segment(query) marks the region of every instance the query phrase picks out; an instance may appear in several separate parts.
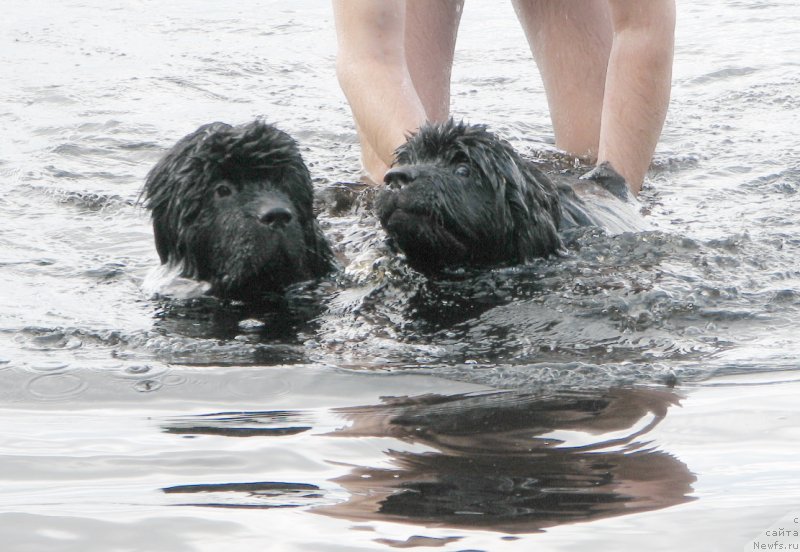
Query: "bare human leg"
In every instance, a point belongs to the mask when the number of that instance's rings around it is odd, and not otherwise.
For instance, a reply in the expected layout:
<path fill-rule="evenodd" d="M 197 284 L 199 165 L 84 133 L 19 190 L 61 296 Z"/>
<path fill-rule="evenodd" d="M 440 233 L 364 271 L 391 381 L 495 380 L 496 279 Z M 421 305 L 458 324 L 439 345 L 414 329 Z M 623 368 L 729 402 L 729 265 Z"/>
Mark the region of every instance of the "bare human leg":
<path fill-rule="evenodd" d="M 404 42 L 406 9 L 405 0 L 334 0 L 333 4 L 338 44 L 337 73 L 340 84 L 352 110 L 362 149 L 362 163 L 369 177 L 375 182 L 381 182 L 383 174 L 391 161 L 391 155 L 395 148 L 405 140 L 405 134 L 415 129 L 426 120 L 425 110 L 416 92 L 406 63 Z"/>
<path fill-rule="evenodd" d="M 414 86 L 426 112 L 427 120 L 440 122 L 449 118 L 450 106 L 450 88 L 451 72 L 458 29 L 463 8 L 464 0 L 451 0 L 431 2 L 430 0 L 407 0 L 406 9 L 406 58 Z"/>
<path fill-rule="evenodd" d="M 544 0 L 515 0 L 515 6 L 543 78 L 558 146 L 573 154 L 597 158 L 598 163 L 609 162 L 626 180 L 634 193 L 639 192 L 663 126 L 670 94 L 675 20 L 675 0 L 563 0 L 559 2 Z"/>
<path fill-rule="evenodd" d="M 421 0 L 334 0 L 333 5 L 339 49 L 337 60 L 337 76 L 353 112 L 362 150 L 362 163 L 369 178 L 375 183 L 380 183 L 393 158 L 394 150 L 406 140 L 407 134 L 414 131 L 428 119 L 446 118 L 449 111 L 449 81 L 456 33 L 461 11 L 461 1 L 433 3 Z"/>
<path fill-rule="evenodd" d="M 634 193 L 639 193 L 663 127 L 670 98 L 675 24 L 675 0 L 650 0 L 643 2 L 632 0 L 609 0 L 614 36 L 613 44 L 609 61 L 602 118 L 598 162 L 608 162 L 626 179 Z"/>
<path fill-rule="evenodd" d="M 607 67 L 612 43 L 612 29 L 607 0 L 514 0 L 514 6 L 541 74 L 547 98 L 557 146 L 572 154 L 594 160 L 598 153 Z"/>

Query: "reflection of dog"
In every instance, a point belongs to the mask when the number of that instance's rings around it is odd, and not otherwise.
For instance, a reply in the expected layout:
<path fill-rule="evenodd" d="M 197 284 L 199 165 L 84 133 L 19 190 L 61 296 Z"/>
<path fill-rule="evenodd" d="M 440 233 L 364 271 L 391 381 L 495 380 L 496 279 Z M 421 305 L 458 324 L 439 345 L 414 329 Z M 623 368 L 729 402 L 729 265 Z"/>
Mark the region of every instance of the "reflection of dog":
<path fill-rule="evenodd" d="M 382 405 L 353 407 L 339 411 L 352 422 L 331 435 L 350 438 L 391 437 L 409 445 L 405 450 L 387 450 L 387 463 L 358 466 L 334 481 L 350 493 L 348 501 L 315 511 L 352 520 L 388 521 L 440 526 L 482 528 L 511 533 L 529 533 L 560 524 L 592 520 L 663 508 L 689 501 L 695 479 L 685 464 L 666 452 L 642 446 L 679 397 L 669 391 L 637 389 L 612 389 L 608 390 L 558 392 L 547 395 L 511 392 L 471 395 L 384 398 Z M 410 446 L 419 446 L 424 452 L 410 450 Z"/>
<path fill-rule="evenodd" d="M 545 257 L 558 251 L 561 245 L 558 230 L 565 226 L 602 224 L 589 205 L 577 196 L 571 186 L 555 184 L 531 163 L 521 158 L 511 145 L 487 131 L 484 126 L 450 122 L 425 125 L 397 150 L 395 166 L 384 176 L 389 188 L 376 199 L 376 209 L 382 225 L 407 257 L 410 265 L 423 272 L 433 272 L 449 267 L 523 263 L 537 257 Z M 622 204 L 627 193 L 624 181 L 607 166 L 597 177 L 600 194 Z"/>
<path fill-rule="evenodd" d="M 282 290 L 286 285 L 324 275 L 332 269 L 332 254 L 312 212 L 313 190 L 308 170 L 293 139 L 273 126 L 258 121 L 235 127 L 221 123 L 207 124 L 180 140 L 150 172 L 143 192 L 152 215 L 156 245 L 162 264 L 181 266 L 181 276 L 208 282 L 211 286 L 210 293 L 223 297 L 251 298 L 267 292 Z"/>

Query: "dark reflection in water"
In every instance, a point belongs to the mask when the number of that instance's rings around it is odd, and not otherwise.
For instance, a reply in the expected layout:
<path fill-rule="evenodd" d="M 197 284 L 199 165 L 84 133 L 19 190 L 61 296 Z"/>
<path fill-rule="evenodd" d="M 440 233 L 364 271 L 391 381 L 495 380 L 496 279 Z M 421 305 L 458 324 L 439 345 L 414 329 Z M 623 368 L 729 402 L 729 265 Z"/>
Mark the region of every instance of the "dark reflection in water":
<path fill-rule="evenodd" d="M 349 436 L 389 436 L 435 449 L 431 452 L 419 453 L 388 451 L 395 468 L 383 469 L 355 467 L 351 474 L 336 480 L 352 494 L 349 501 L 326 510 L 332 515 L 355 519 L 395 520 L 440 525 L 487 528 L 515 533 L 530 532 L 567 522 L 582 521 L 667 507 L 687 501 L 694 479 L 686 465 L 667 453 L 648 449 L 641 438 L 665 417 L 668 407 L 678 402 L 673 392 L 648 389 L 618 389 L 600 393 L 565 393 L 544 398 L 521 394 L 499 394 L 450 398 L 426 397 L 393 400 L 382 406 L 347 410 L 353 425 L 341 434 Z"/>
<path fill-rule="evenodd" d="M 170 422 L 169 426 L 164 428 L 165 432 L 174 434 L 191 436 L 204 435 L 217 435 L 229 437 L 280 436 L 299 434 L 309 430 L 311 426 L 302 424 L 297 415 L 288 411 L 271 411 L 267 412 L 228 412 L 207 414 L 191 418 L 187 421 L 179 419 Z"/>
<path fill-rule="evenodd" d="M 489 529 L 511 533 L 535 532 L 554 525 L 653 510 L 687 502 L 695 479 L 685 464 L 667 452 L 648 448 L 647 434 L 664 418 L 669 407 L 678 403 L 678 396 L 669 389 L 619 388 L 605 391 L 557 393 L 545 396 L 511 392 L 443 397 L 436 395 L 384 399 L 384 404 L 338 410 L 351 423 L 331 435 L 344 438 L 387 437 L 429 449 L 424 452 L 388 449 L 391 468 L 352 466 L 350 473 L 333 480 L 348 492 L 348 500 L 331 506 L 321 489 L 305 482 L 265 482 L 188 485 L 163 489 L 167 494 L 203 495 L 194 505 L 247 508 L 309 506 L 319 513 L 354 520 L 395 521 L 437 526 Z M 193 428 L 186 423 L 164 427 L 169 433 L 238 436 L 278 436 L 302 429 L 290 412 L 209 415 L 216 425 L 195 418 Z M 254 431 L 253 425 L 271 425 L 271 430 Z"/>
<path fill-rule="evenodd" d="M 206 499 L 202 504 L 183 504 L 188 505 L 227 508 L 238 508 L 259 509 L 282 508 L 300 506 L 311 500 L 317 499 L 323 496 L 317 485 L 298 483 L 268 482 L 247 483 L 204 484 L 175 486 L 162 489 L 165 494 L 185 494 L 192 495 L 198 493 L 205 495 Z M 250 500 L 246 503 L 239 503 L 235 501 L 227 502 L 223 500 L 215 503 L 213 498 L 207 498 L 216 496 L 229 497 L 231 493 L 246 494 Z M 259 502 L 254 504 L 252 500 L 256 500 Z"/>

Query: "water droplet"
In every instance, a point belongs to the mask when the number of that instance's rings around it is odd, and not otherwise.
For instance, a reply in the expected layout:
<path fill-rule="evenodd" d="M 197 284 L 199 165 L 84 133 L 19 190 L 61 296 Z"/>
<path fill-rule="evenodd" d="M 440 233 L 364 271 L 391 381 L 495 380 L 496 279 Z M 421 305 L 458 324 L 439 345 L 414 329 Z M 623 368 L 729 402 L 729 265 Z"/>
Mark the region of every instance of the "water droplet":
<path fill-rule="evenodd" d="M 156 391 L 162 387 L 162 383 L 157 380 L 148 379 L 139 381 L 134 384 L 134 389 L 139 392 L 151 392 Z"/>
<path fill-rule="evenodd" d="M 265 327 L 265 322 L 255 319 L 245 319 L 238 323 L 239 328 L 243 331 L 253 332 L 254 331 L 258 331 Z"/>
<path fill-rule="evenodd" d="M 151 370 L 149 366 L 143 365 L 139 365 L 135 366 L 130 366 L 125 369 L 125 372 L 136 375 L 149 373 L 148 372 Z"/>

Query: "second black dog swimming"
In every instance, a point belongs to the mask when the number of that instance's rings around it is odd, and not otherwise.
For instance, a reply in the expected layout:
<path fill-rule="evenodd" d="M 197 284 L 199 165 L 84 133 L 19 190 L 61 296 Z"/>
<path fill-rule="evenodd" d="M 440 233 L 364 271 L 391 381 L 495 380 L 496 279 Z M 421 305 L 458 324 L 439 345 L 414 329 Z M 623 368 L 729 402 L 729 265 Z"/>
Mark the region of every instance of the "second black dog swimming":
<path fill-rule="evenodd" d="M 624 180 L 608 166 L 599 167 L 577 183 L 555 183 L 532 163 L 522 158 L 514 148 L 482 126 L 451 121 L 425 125 L 397 150 L 395 164 L 384 177 L 388 188 L 376 198 L 376 211 L 382 225 L 390 237 L 405 254 L 411 266 L 423 273 L 433 273 L 450 268 L 517 264 L 556 253 L 561 247 L 559 231 L 569 227 L 595 225 L 615 232 L 643 228 Z"/>

